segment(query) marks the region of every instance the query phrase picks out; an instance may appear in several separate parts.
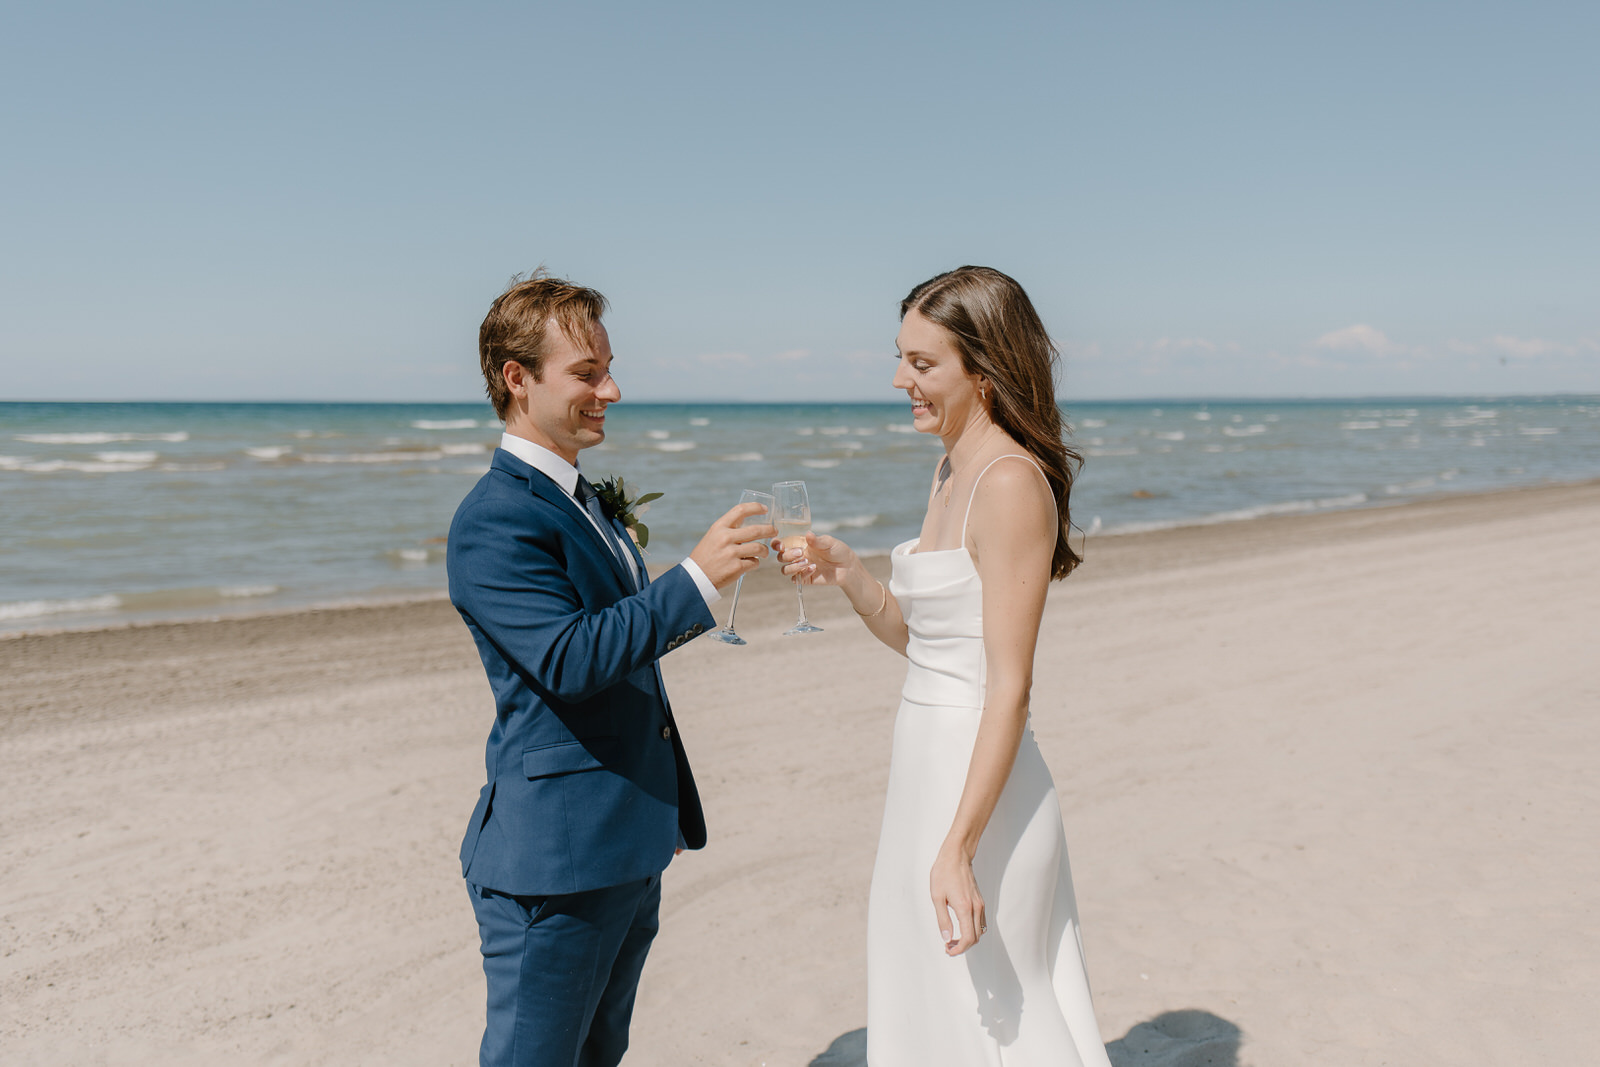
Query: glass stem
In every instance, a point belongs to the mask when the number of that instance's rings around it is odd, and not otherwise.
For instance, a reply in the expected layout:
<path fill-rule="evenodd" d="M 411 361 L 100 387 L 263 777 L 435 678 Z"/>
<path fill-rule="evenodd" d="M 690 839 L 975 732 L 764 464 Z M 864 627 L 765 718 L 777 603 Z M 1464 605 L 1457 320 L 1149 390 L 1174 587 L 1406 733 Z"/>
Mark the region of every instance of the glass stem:
<path fill-rule="evenodd" d="M 739 600 L 739 596 L 742 589 L 743 574 L 737 581 L 735 590 L 730 607 L 730 613 L 724 629 L 733 632 L 736 613 Z"/>
<path fill-rule="evenodd" d="M 808 624 L 804 608 L 803 595 L 803 587 L 801 583 L 797 581 L 796 583 L 797 598 L 799 609 L 799 625 L 803 626 Z"/>

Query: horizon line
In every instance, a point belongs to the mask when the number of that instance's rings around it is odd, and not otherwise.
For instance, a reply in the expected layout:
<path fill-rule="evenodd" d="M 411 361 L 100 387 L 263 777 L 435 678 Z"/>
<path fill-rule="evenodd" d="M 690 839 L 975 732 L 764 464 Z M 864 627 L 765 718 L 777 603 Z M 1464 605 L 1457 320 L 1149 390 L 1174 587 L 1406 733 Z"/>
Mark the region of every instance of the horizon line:
<path fill-rule="evenodd" d="M 1319 394 L 1217 394 L 1137 396 L 1102 396 L 1056 397 L 1058 405 L 1107 403 L 1112 404 L 1155 404 L 1316 402 L 1481 399 L 1583 398 L 1600 397 L 1600 391 L 1563 391 L 1545 392 L 1377 393 Z M 41 398 L 15 399 L 0 398 L 0 405 L 46 404 L 51 405 L 91 405 L 142 404 L 159 405 L 362 406 L 490 406 L 486 399 L 397 400 L 367 399 L 249 399 L 207 398 L 75 399 Z M 835 399 L 720 399 L 649 399 L 613 402 L 625 406 L 900 406 L 905 400 Z"/>

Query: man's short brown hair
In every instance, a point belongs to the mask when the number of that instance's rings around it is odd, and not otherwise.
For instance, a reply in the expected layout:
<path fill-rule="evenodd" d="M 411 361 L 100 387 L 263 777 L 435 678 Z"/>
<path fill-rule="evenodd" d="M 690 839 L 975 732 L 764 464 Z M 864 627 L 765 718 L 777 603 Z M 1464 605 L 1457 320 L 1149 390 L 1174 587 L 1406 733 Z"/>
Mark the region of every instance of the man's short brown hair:
<path fill-rule="evenodd" d="M 537 382 L 541 380 L 547 326 L 554 320 L 573 344 L 588 348 L 593 329 L 608 308 L 608 302 L 598 291 L 547 275 L 542 268 L 525 279 L 518 275 L 495 301 L 480 328 L 479 343 L 480 361 L 488 398 L 502 422 L 511 398 L 505 383 L 503 369 L 507 361 L 521 364 Z"/>

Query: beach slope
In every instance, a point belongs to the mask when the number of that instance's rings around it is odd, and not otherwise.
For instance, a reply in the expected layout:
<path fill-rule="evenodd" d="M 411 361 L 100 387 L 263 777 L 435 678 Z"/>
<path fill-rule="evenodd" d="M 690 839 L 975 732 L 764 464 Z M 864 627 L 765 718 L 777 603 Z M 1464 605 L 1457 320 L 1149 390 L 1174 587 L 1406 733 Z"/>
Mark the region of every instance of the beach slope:
<path fill-rule="evenodd" d="M 1100 1023 L 1118 1064 L 1583 1063 L 1600 1040 L 1590 1001 L 1600 982 L 1600 862 L 1592 842 L 1600 786 L 1588 768 L 1600 746 L 1600 678 L 1591 649 L 1600 627 L 1600 483 L 1438 499 L 1418 504 L 1095 539 L 1083 570 L 1051 594 L 1034 685 L 1033 723 L 1060 790 Z M 474 1063 L 483 1007 L 475 931 L 454 853 L 481 779 L 490 698 L 469 639 L 445 602 L 0 639 L 0 1041 L 7 1063 L 462 1064 Z M 833 590 L 807 594 L 825 634 L 783 639 L 794 596 L 767 572 L 745 589 L 742 649 L 697 640 L 664 663 L 706 805 L 712 846 L 677 860 L 666 875 L 662 932 L 644 975 L 630 1065 L 851 1063 L 864 1025 L 864 911 L 902 661 L 868 640 Z"/>

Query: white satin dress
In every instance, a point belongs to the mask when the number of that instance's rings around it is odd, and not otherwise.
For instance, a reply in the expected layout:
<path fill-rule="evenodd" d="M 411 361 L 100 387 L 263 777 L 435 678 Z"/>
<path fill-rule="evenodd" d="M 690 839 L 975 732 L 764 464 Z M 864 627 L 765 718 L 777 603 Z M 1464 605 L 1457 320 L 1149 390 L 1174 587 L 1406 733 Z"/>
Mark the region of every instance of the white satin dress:
<path fill-rule="evenodd" d="M 972 949 L 954 959 L 945 954 L 930 897 L 929 872 L 953 821 L 965 781 L 985 697 L 981 580 L 966 548 L 917 553 L 915 539 L 894 548 L 890 586 L 909 628 L 908 671 L 895 724 L 886 804 L 869 900 L 867 1063 L 875 1067 L 1110 1067 L 1093 1011 L 1057 793 L 1028 721 L 1014 766 L 982 838 L 972 867 L 986 904 L 988 931 Z"/>

